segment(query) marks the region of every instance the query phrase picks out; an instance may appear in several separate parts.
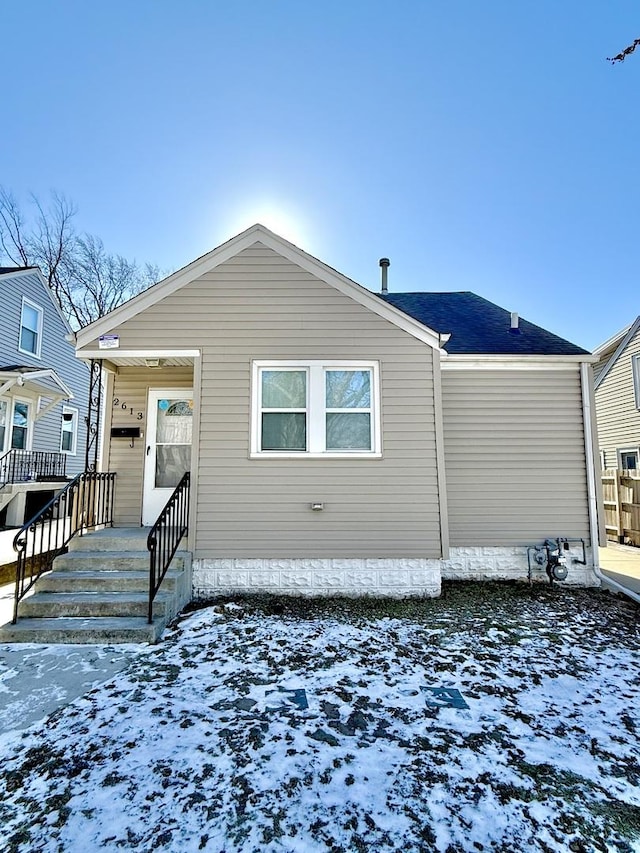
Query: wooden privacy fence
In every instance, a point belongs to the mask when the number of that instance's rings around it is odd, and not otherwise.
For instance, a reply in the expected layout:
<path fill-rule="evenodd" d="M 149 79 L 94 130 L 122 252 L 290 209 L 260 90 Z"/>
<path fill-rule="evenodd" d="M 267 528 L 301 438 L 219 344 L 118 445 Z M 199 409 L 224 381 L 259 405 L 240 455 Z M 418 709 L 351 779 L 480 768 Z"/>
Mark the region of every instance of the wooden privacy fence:
<path fill-rule="evenodd" d="M 606 531 L 607 538 L 621 543 L 640 546 L 640 470 L 629 470 L 607 469 L 602 472 L 603 495 Z"/>

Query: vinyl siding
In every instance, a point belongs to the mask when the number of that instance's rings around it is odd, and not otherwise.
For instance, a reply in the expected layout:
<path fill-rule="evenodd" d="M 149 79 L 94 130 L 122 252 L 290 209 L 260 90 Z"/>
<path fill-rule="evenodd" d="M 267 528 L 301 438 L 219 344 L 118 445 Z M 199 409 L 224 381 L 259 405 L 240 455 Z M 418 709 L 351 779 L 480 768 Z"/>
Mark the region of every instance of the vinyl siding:
<path fill-rule="evenodd" d="M 441 553 L 435 443 L 435 416 L 433 400 L 433 356 L 430 348 L 259 243 L 113 330 L 120 338 L 121 349 L 201 348 L 201 411 L 199 441 L 196 556 L 253 558 L 374 557 L 436 557 Z M 253 360 L 374 359 L 380 363 L 383 446 L 383 459 L 249 459 L 251 364 Z M 118 473 L 117 502 L 119 523 L 139 522 L 142 481 L 142 449 L 117 451 L 113 447 L 111 464 Z M 170 385 L 165 371 L 154 371 L 137 385 L 137 406 L 142 404 L 148 380 L 155 386 Z M 308 507 L 313 500 L 325 502 L 324 512 L 314 513 Z M 119 391 L 129 374 L 124 369 L 116 379 Z M 128 464 L 115 453 L 127 453 Z"/>
<path fill-rule="evenodd" d="M 632 357 L 640 353 L 640 329 L 629 343 L 595 393 L 599 443 L 600 449 L 605 451 L 605 463 L 608 468 L 618 467 L 617 450 L 640 446 L 640 412 L 636 407 L 632 367 Z"/>
<path fill-rule="evenodd" d="M 67 456 L 67 474 L 71 477 L 84 469 L 86 436 L 86 417 L 88 401 L 89 373 L 87 366 L 76 358 L 73 345 L 64 338 L 70 333 L 52 302 L 52 297 L 36 271 L 0 276 L 0 366 L 20 365 L 33 367 L 37 369 L 54 369 L 74 394 L 74 400 L 59 404 L 34 424 L 33 431 L 32 449 L 37 451 L 60 452 L 63 404 L 78 409 L 77 454 Z M 40 358 L 20 352 L 18 348 L 22 302 L 23 296 L 43 309 L 42 341 Z M 26 383 L 23 388 L 10 391 L 7 400 L 14 396 L 31 401 L 35 414 L 39 395 L 45 398 L 45 394 Z"/>
<path fill-rule="evenodd" d="M 193 372 L 191 368 L 170 368 L 162 371 L 162 383 L 158 382 L 159 371 L 133 367 L 121 369 L 114 379 L 113 395 L 104 400 L 107 410 L 107 430 L 109 435 L 111 427 L 141 427 L 141 440 L 135 440 L 132 448 L 130 439 L 111 439 L 109 447 L 107 470 L 117 472 L 114 524 L 118 526 L 136 526 L 141 525 L 144 455 L 147 444 L 145 430 L 149 387 L 182 387 L 191 388 L 193 383 Z M 142 413 L 142 419 L 137 418 L 138 413 Z M 121 408 L 126 402 L 126 409 Z"/>
<path fill-rule="evenodd" d="M 512 546 L 537 543 L 548 537 L 564 536 L 589 538 L 588 505 L 579 371 L 470 371 L 442 371 L 443 411 L 450 536 L 451 546 Z"/>

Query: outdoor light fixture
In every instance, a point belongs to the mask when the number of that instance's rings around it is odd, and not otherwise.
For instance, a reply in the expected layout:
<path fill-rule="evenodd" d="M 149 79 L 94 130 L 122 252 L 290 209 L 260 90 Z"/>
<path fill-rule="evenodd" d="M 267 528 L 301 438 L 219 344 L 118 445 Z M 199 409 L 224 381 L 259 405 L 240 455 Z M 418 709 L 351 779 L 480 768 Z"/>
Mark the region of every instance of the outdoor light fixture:
<path fill-rule="evenodd" d="M 161 367 L 162 363 L 160 358 L 145 358 L 145 363 L 148 368 L 152 368 L 156 369 Z"/>

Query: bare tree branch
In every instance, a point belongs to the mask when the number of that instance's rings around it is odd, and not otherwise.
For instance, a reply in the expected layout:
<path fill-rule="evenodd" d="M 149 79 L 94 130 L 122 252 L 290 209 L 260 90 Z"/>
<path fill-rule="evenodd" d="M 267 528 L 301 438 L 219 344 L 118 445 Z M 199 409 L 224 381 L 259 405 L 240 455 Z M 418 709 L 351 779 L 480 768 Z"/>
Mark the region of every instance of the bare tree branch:
<path fill-rule="evenodd" d="M 121 256 L 107 252 L 101 239 L 93 235 L 76 233 L 73 220 L 77 213 L 76 207 L 62 195 L 54 192 L 46 208 L 34 194 L 30 199 L 33 215 L 28 223 L 13 195 L 0 187 L 0 258 L 5 255 L 13 264 L 40 267 L 70 324 L 76 328 L 83 326 L 102 316 L 150 285 L 161 276 L 158 268 L 149 264 L 139 267 L 136 261 L 130 261 Z"/>
<path fill-rule="evenodd" d="M 613 64 L 624 61 L 626 57 L 632 54 L 640 44 L 640 39 L 635 39 L 633 43 L 627 47 L 615 56 L 613 57 L 607 57 L 607 60 Z"/>
<path fill-rule="evenodd" d="M 28 266 L 29 252 L 23 234 L 24 220 L 15 197 L 3 188 L 0 188 L 0 244 L 2 248 L 2 253 L 17 266 Z"/>

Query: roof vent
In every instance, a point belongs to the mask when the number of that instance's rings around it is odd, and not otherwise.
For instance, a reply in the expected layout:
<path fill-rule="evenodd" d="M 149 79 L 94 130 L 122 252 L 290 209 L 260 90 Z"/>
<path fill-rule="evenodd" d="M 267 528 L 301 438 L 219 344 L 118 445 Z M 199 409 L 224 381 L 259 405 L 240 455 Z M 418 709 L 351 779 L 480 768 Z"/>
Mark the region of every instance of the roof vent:
<path fill-rule="evenodd" d="M 387 271 L 391 261 L 387 258 L 382 258 L 378 261 L 381 268 L 381 293 L 388 293 L 387 278 Z"/>
<path fill-rule="evenodd" d="M 510 332 L 513 334 L 520 334 L 519 323 L 519 317 L 517 312 L 511 312 L 511 321 Z"/>

